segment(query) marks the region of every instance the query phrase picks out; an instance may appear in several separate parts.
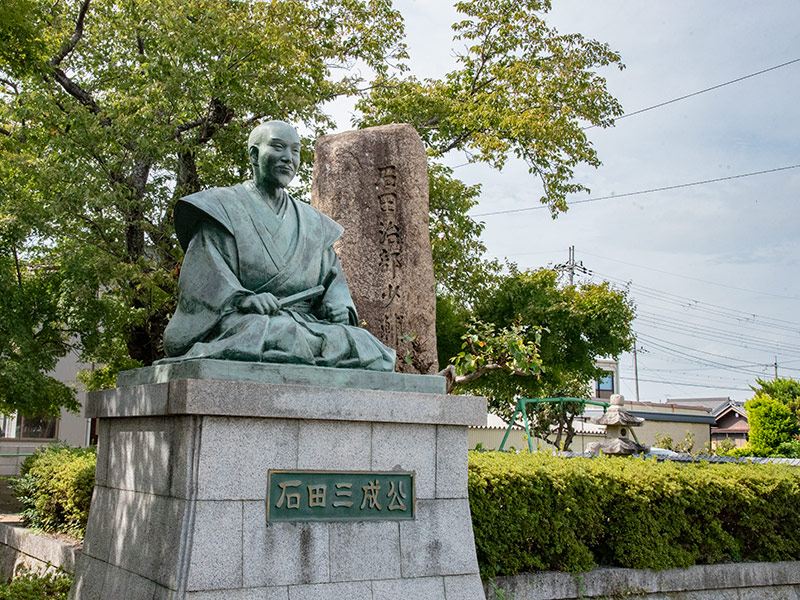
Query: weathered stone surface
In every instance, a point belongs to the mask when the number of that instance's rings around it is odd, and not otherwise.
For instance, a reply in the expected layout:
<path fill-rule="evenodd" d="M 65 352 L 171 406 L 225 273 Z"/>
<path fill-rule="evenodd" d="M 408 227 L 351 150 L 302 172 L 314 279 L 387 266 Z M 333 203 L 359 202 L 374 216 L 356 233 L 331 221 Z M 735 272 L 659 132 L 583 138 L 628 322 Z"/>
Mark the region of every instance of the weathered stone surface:
<path fill-rule="evenodd" d="M 742 563 L 695 566 L 683 569 L 669 569 L 660 571 L 614 568 L 599 568 L 584 574 L 578 580 L 573 574 L 556 572 L 525 573 L 514 577 L 496 577 L 493 583 L 508 596 L 521 600 L 571 600 L 596 598 L 621 597 L 627 594 L 645 600 L 727 600 L 731 598 L 754 600 L 794 600 L 800 591 L 800 562 L 779 562 L 775 563 Z M 487 600 L 499 599 L 492 585 L 486 585 Z"/>
<path fill-rule="evenodd" d="M 316 144 L 311 204 L 344 226 L 345 233 L 335 246 L 341 260 L 360 319 L 368 330 L 390 347 L 397 349 L 396 371 L 433 374 L 438 368 L 435 331 L 435 286 L 428 224 L 429 218 L 427 163 L 425 149 L 415 129 L 409 124 L 394 124 L 320 137 Z M 406 356 L 411 357 L 411 365 L 406 362 Z M 407 336 L 415 336 L 413 344 Z"/>
<path fill-rule="evenodd" d="M 436 445 L 437 449 L 436 456 L 436 498 L 468 498 L 468 493 L 467 483 L 468 479 L 468 446 L 467 431 L 462 427 L 441 425 L 436 428 L 437 441 Z"/>
<path fill-rule="evenodd" d="M 298 468 L 313 470 L 348 471 L 366 471 L 370 469 L 371 424 L 360 422 L 346 422 L 338 423 L 327 421 L 310 421 L 301 428 L 297 453 Z"/>
<path fill-rule="evenodd" d="M 308 419 L 344 421 L 477 425 L 485 424 L 486 399 L 481 397 L 424 393 L 400 393 L 388 391 L 345 388 L 341 389 L 295 385 L 273 385 L 264 383 L 190 379 L 169 382 L 166 406 L 155 413 L 141 413 L 140 416 L 161 415 L 204 415 Z M 93 401 L 91 410 L 86 410 L 86 417 L 114 417 L 131 416 L 132 409 L 121 406 L 116 389 L 90 393 Z"/>
<path fill-rule="evenodd" d="M 400 547 L 398 522 L 348 522 L 348 523 L 330 523 L 330 547 L 331 581 L 338 582 L 377 579 L 396 579 L 401 577 L 400 566 Z"/>
<path fill-rule="evenodd" d="M 230 500 L 263 500 L 267 484 L 266 464 L 275 469 L 292 469 L 297 467 L 298 430 L 297 421 L 278 419 L 260 419 L 217 417 L 206 417 L 203 422 L 202 441 L 199 457 L 197 488 L 197 499 Z M 242 447 L 248 447 L 248 460 L 243 461 Z"/>
<path fill-rule="evenodd" d="M 187 592 L 186 596 L 186 600 L 288 600 L 288 587 L 283 587 L 279 588 L 260 588 L 238 589 L 231 589 L 208 592 Z"/>
<path fill-rule="evenodd" d="M 472 529 L 463 527 L 464 522 L 471 523 L 469 504 L 467 499 L 420 500 L 416 504 L 416 520 L 400 522 L 402 573 L 404 577 L 419 577 L 439 575 L 477 574 L 478 569 Z"/>
<path fill-rule="evenodd" d="M 19 521 L 13 521 L 0 523 L 0 574 L 8 581 L 16 572 L 17 568 L 22 566 L 36 572 L 52 571 L 59 568 L 74 573 L 77 559 L 81 552 L 81 548 L 35 532 L 23 527 Z"/>
<path fill-rule="evenodd" d="M 364 582 L 353 582 L 339 583 L 319 584 L 300 586 L 289 587 L 289 600 L 327 600 L 332 599 L 367 600 L 371 600 L 371 584 L 368 580 Z"/>
<path fill-rule="evenodd" d="M 423 599 L 428 600 L 445 600 L 444 581 L 442 577 L 426 577 L 413 579 L 398 579 L 378 581 L 373 581 L 373 600 Z"/>
<path fill-rule="evenodd" d="M 79 564 L 74 599 L 145 597 L 149 600 L 205 600 L 385 598 L 440 600 L 465 597 L 471 584 L 460 575 L 478 576 L 467 496 L 438 498 L 436 493 L 457 494 L 465 487 L 454 480 L 467 475 L 464 465 L 447 458 L 448 453 L 466 453 L 464 425 L 452 425 L 453 421 L 483 422 L 484 399 L 389 391 L 208 380 L 169 381 L 164 407 L 140 402 L 166 414 L 132 416 L 115 392 L 95 395 L 95 409 L 102 414 L 99 462 L 105 466 L 104 483 L 96 485 L 84 549 L 85 565 Z M 415 477 L 416 514 L 413 520 L 302 522 L 275 522 L 266 520 L 267 476 L 270 470 L 369 472 L 411 471 Z M 163 383 L 141 386 L 163 396 Z M 128 397 L 141 398 L 134 387 Z M 473 598 L 482 600 L 479 588 Z"/>
<path fill-rule="evenodd" d="M 330 544 L 328 523 L 273 523 L 267 524 L 265 502 L 248 502 L 244 504 L 244 587 L 296 585 L 305 584 L 330 582 L 329 557 Z"/>
<path fill-rule="evenodd" d="M 480 597 L 483 591 L 481 579 L 476 573 L 471 575 L 460 575 L 445 577 L 444 579 L 446 600 L 472 600 Z"/>
<path fill-rule="evenodd" d="M 436 454 L 430 450 L 436 447 L 435 427 L 421 425 L 391 424 L 375 423 L 372 432 L 372 460 L 371 471 L 406 471 L 415 473 L 416 499 L 426 499 L 433 498 L 435 494 L 436 465 L 435 460 Z"/>
<path fill-rule="evenodd" d="M 240 502 L 226 501 L 204 501 L 197 503 L 191 546 L 191 556 L 186 587 L 187 591 L 208 590 L 242 587 L 242 554 L 243 550 L 242 537 L 242 506 Z"/>

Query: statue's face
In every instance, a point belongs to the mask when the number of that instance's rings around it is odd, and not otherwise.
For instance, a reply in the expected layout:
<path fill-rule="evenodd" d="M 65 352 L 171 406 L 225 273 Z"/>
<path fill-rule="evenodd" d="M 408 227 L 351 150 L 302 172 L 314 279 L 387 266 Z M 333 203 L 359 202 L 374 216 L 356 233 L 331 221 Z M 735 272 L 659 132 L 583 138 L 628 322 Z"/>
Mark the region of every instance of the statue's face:
<path fill-rule="evenodd" d="M 273 123 L 266 127 L 257 145 L 258 150 L 257 155 L 251 154 L 256 182 L 259 187 L 272 188 L 276 187 L 285 188 L 295 176 L 299 168 L 301 143 L 298 134 L 290 125 L 283 123 Z"/>

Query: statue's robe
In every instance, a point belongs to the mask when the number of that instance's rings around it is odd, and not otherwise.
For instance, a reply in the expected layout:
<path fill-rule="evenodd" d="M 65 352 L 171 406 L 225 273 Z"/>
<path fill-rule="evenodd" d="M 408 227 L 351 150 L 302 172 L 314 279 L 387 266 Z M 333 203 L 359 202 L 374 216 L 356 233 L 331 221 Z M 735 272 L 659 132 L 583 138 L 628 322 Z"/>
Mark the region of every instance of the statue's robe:
<path fill-rule="evenodd" d="M 339 260 L 332 246 L 343 232 L 342 227 L 311 206 L 297 201 L 281 190 L 280 205 L 276 211 L 259 194 L 252 182 L 227 188 L 215 188 L 187 196 L 178 201 L 175 210 L 176 233 L 185 253 L 179 284 L 178 306 L 164 333 L 164 349 L 169 359 L 216 358 L 245 361 L 291 363 L 388 371 L 394 369 L 395 351 L 387 347 L 366 330 L 358 327 L 358 319 Z M 315 299 L 288 306 L 273 315 L 240 312 L 237 307 L 246 296 L 268 292 L 280 299 L 319 285 L 325 286 L 324 294 Z M 348 308 L 348 324 L 331 323 L 320 319 L 322 303 Z"/>

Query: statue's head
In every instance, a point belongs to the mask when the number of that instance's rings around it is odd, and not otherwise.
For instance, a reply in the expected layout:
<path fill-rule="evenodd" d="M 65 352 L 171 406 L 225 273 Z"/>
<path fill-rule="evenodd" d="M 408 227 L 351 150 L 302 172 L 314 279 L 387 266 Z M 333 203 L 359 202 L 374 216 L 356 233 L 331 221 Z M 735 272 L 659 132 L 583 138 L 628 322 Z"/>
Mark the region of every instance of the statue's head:
<path fill-rule="evenodd" d="M 256 185 L 262 189 L 268 189 L 285 188 L 295 176 L 299 167 L 301 141 L 296 131 L 290 124 L 280 121 L 270 121 L 258 125 L 251 133 L 248 139 L 248 151 Z"/>

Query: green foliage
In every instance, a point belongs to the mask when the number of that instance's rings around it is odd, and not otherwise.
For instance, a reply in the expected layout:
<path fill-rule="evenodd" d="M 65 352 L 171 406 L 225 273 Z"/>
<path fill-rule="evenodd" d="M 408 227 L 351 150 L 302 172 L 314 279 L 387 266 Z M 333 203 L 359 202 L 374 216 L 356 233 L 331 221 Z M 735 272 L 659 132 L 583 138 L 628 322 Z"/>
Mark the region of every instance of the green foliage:
<path fill-rule="evenodd" d="M 587 571 L 597 565 L 657 569 L 737 561 L 776 561 L 800 559 L 800 470 L 783 465 L 752 465 L 693 463 L 688 465 L 631 458 L 563 459 L 546 454 L 469 453 L 469 496 L 481 575 L 485 579 L 535 570 Z"/>
<path fill-rule="evenodd" d="M 230 185 L 249 176 L 245 142 L 254 122 L 270 118 L 290 120 L 316 136 L 332 124 L 320 106 L 336 96 L 356 93 L 363 81 L 358 71 L 347 69 L 357 63 L 366 72 L 386 74 L 390 63 L 405 56 L 402 19 L 387 0 L 279 0 L 268 2 L 154 0 L 150 1 L 88 0 L 53 2 L 42 0 L 5 0 L 0 15 L 0 238 L 12 240 L 25 271 L 46 264 L 55 324 L 81 352 L 84 362 L 105 364 L 111 369 L 133 364 L 145 365 L 162 356 L 161 336 L 172 311 L 182 253 L 173 232 L 172 208 L 178 197 L 212 185 Z M 64 345 L 41 348 L 42 362 L 63 352 Z M 91 378 L 94 387 L 114 381 L 112 371 Z M 25 300 L 32 305 L 39 299 L 33 286 L 24 287 Z M 311 165 L 307 159 L 302 175 L 308 180 Z"/>
<path fill-rule="evenodd" d="M 797 419 L 800 420 L 800 382 L 787 378 L 777 378 L 773 380 L 765 380 L 756 378 L 757 386 L 751 386 L 751 389 L 758 394 L 771 397 L 781 402 L 789 407 L 795 414 Z"/>
<path fill-rule="evenodd" d="M 94 483 L 96 463 L 96 448 L 74 448 L 61 445 L 55 445 L 41 449 L 23 462 L 19 478 L 11 479 L 11 489 L 23 507 L 22 518 L 27 526 L 49 532 L 62 532 L 82 538 L 85 531 Z"/>
<path fill-rule="evenodd" d="M 656 433 L 654 437 L 655 437 L 656 447 L 668 450 L 674 450 L 674 442 L 672 438 L 669 434 Z"/>
<path fill-rule="evenodd" d="M 611 125 L 614 117 L 622 114 L 621 106 L 607 91 L 605 80 L 595 72 L 595 68 L 620 64 L 620 56 L 606 45 L 577 34 L 560 34 L 545 24 L 543 17 L 551 8 L 549 0 L 470 0 L 456 3 L 456 8 L 465 18 L 453 25 L 457 69 L 438 80 L 409 77 L 382 77 L 373 85 L 370 95 L 359 102 L 358 107 L 363 113 L 358 125 L 365 126 L 397 122 L 411 122 L 418 130 L 432 157 L 439 157 L 453 150 L 466 151 L 470 161 L 481 161 L 501 170 L 510 155 L 525 160 L 531 173 L 540 179 L 544 187 L 542 202 L 548 204 L 554 213 L 566 209 L 566 196 L 587 189 L 573 180 L 574 167 L 581 163 L 599 167 L 600 162 L 583 129 L 587 123 L 603 127 Z"/>
<path fill-rule="evenodd" d="M 66 354 L 69 349 L 67 333 L 58 318 L 57 295 L 61 277 L 43 265 L 29 265 L 25 269 L 19 262 L 16 249 L 11 243 L 4 244 L 0 232 L 0 295 L 3 299 L 0 305 L 0 413 L 7 414 L 18 412 L 30 417 L 59 415 L 62 405 L 75 412 L 79 408 L 74 390 L 47 374 L 54 369 L 58 359 Z"/>
<path fill-rule="evenodd" d="M 488 397 L 490 409 L 501 416 L 510 417 L 517 398 L 574 397 L 587 397 L 589 382 L 599 374 L 594 364 L 597 357 L 615 357 L 632 346 L 631 329 L 634 309 L 625 291 L 612 289 L 608 284 L 586 284 L 578 286 L 559 286 L 557 273 L 548 269 L 521 272 L 512 268 L 510 273 L 503 275 L 495 290 L 488 290 L 474 308 L 475 316 L 484 322 L 493 323 L 500 327 L 509 327 L 515 323 L 522 323 L 530 328 L 524 336 L 525 341 L 537 342 L 534 336 L 542 332 L 538 345 L 540 362 L 545 368 L 540 377 L 524 377 L 504 372 L 492 372 L 473 383 L 470 389 Z"/>
<path fill-rule="evenodd" d="M 795 413 L 785 404 L 779 400 L 758 392 L 754 397 L 745 403 L 750 428 L 749 439 L 749 446 L 756 456 L 767 456 L 775 452 L 781 444 L 791 441 L 800 431 Z"/>
<path fill-rule="evenodd" d="M 18 0 L 13 2 L 9 1 L 0 4 L 0 64 L 4 64 L 11 74 L 16 76 L 28 72 L 42 61 L 44 50 L 44 43 L 41 30 L 41 4 L 35 0 Z"/>
<path fill-rule="evenodd" d="M 538 346 L 541 341 L 541 330 L 517 323 L 501 329 L 496 328 L 493 323 L 486 323 L 472 319 L 468 331 L 464 334 L 461 349 L 451 360 L 458 374 L 474 374 L 488 368 L 494 367 L 523 376 L 538 375 L 543 369 L 538 353 Z"/>
<path fill-rule="evenodd" d="M 438 296 L 465 305 L 473 303 L 482 292 L 494 284 L 500 269 L 499 262 L 486 260 L 484 254 L 486 249 L 479 237 L 485 225 L 474 220 L 466 213 L 476 205 L 480 192 L 480 186 L 468 186 L 452 176 L 453 170 L 432 160 L 428 165 L 430 216 L 430 234 Z"/>
<path fill-rule="evenodd" d="M 795 459 L 800 458 L 800 439 L 795 438 L 789 441 L 783 442 L 779 444 L 776 451 L 771 455 L 776 457 L 791 458 Z"/>
<path fill-rule="evenodd" d="M 72 584 L 72 579 L 67 573 L 48 573 L 40 574 L 25 572 L 15 577 L 10 583 L 0 584 L 0 600 L 67 600 L 70 588 Z"/>

